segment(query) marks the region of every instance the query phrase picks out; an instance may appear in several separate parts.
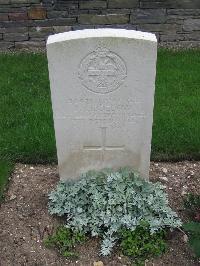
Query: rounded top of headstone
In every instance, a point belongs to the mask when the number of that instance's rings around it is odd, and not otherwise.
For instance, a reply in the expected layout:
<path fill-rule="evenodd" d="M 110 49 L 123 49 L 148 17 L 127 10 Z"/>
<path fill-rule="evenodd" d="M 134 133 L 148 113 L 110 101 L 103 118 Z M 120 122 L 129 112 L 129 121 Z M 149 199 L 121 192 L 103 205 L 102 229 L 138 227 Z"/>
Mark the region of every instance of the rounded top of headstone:
<path fill-rule="evenodd" d="M 47 45 L 51 44 L 65 41 L 70 40 L 80 39 L 93 38 L 107 37 L 118 38 L 123 38 L 136 39 L 149 41 L 153 42 L 157 42 L 157 40 L 155 34 L 144 32 L 139 31 L 122 29 L 106 28 L 103 28 L 99 29 L 88 29 L 73 31 L 66 32 L 52 35 L 49 36 L 47 41 Z"/>

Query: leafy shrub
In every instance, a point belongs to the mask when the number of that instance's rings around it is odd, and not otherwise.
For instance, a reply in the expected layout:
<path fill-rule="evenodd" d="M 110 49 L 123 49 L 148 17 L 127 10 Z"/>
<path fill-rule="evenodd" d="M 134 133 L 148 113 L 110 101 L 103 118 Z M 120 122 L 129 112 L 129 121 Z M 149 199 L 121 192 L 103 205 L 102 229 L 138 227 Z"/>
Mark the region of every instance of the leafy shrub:
<path fill-rule="evenodd" d="M 152 257 L 161 255 L 166 249 L 166 244 L 164 239 L 166 234 L 164 230 L 159 230 L 156 232 L 152 234 L 150 232 L 149 225 L 145 223 L 141 223 L 141 225 L 137 226 L 135 230 L 133 231 L 126 229 L 122 229 L 120 233 L 121 240 L 121 244 L 120 245 L 124 254 L 134 258 L 134 261 L 138 264 L 143 264 L 143 262 L 147 259 Z"/>
<path fill-rule="evenodd" d="M 184 206 L 185 208 L 192 218 L 192 219 L 196 219 L 195 220 L 200 222 L 200 195 L 198 195 L 190 193 L 191 194 L 188 194 L 186 198 L 184 200 Z"/>
<path fill-rule="evenodd" d="M 124 168 L 114 172 L 110 169 L 99 172 L 94 171 L 90 171 L 82 175 L 79 180 L 73 181 L 60 182 L 55 190 L 49 196 L 49 213 L 61 216 L 66 215 L 66 222 L 68 227 L 86 233 L 91 233 L 92 236 L 102 236 L 101 255 L 109 255 L 116 241 L 119 237 L 119 230 L 125 228 L 134 231 L 143 220 L 149 224 L 149 229 L 151 234 L 167 226 L 174 228 L 181 226 L 181 221 L 168 205 L 167 195 L 163 190 L 163 186 L 159 183 L 151 183 L 140 178 L 139 175 L 126 168 Z"/>
<path fill-rule="evenodd" d="M 200 257 L 200 223 L 198 222 L 191 222 L 183 224 L 183 228 L 187 233 L 188 231 L 189 239 L 189 244 L 193 250 L 196 256 L 199 257 Z"/>
<path fill-rule="evenodd" d="M 86 239 L 85 235 L 83 233 L 79 232 L 73 231 L 70 229 L 63 226 L 59 227 L 58 227 L 56 231 L 53 235 L 48 237 L 44 242 L 47 247 L 54 247 L 58 248 L 59 252 L 65 257 L 75 257 L 78 255 L 72 251 L 72 250 L 76 244 L 83 243 Z"/>

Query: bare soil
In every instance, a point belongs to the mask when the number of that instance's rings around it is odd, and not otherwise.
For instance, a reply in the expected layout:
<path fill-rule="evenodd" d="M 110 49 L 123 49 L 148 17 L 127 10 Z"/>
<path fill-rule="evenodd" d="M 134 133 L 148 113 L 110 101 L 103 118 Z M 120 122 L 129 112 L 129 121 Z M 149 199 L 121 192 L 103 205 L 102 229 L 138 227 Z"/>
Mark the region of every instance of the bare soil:
<path fill-rule="evenodd" d="M 77 265 L 85 266 L 94 265 L 94 262 L 101 261 L 106 265 L 111 265 L 115 266 L 122 265 L 132 265 L 129 260 L 118 252 L 113 252 L 113 255 L 108 258 L 103 258 L 98 255 L 99 247 L 99 241 L 96 239 L 92 239 L 82 246 L 76 248 L 80 255 L 77 260 L 71 261 L 62 257 L 56 250 L 46 248 L 43 243 L 44 239 L 55 230 L 55 229 L 62 221 L 49 215 L 47 210 L 48 194 L 56 185 L 59 180 L 57 166 L 47 165 L 31 165 L 17 164 L 11 177 L 8 189 L 0 208 L 0 266 L 16 266 L 20 265 L 33 266 L 48 266 Z M 200 162 L 185 162 L 175 163 L 160 163 L 151 162 L 150 179 L 153 181 L 161 181 L 166 187 L 166 191 L 169 196 L 169 201 L 171 206 L 185 222 L 188 218 L 183 208 L 182 200 L 185 194 L 191 192 L 200 194 Z M 147 262 L 146 265 L 163 265 L 192 266 L 200 265 L 200 261 L 195 258 L 184 239 L 184 233 L 175 230 L 168 241 L 168 251 L 160 258 Z"/>

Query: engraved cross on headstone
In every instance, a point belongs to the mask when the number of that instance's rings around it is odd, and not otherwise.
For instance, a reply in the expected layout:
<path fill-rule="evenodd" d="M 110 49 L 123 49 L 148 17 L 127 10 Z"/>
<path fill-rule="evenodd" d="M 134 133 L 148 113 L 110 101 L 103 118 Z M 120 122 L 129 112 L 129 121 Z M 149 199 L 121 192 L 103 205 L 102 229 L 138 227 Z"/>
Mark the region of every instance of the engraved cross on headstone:
<path fill-rule="evenodd" d="M 124 147 L 125 148 L 122 144 L 122 146 L 116 146 L 106 145 L 106 129 L 108 128 L 104 127 L 101 127 L 101 144 L 102 142 L 101 146 L 94 146 L 96 145 L 92 146 L 93 145 L 89 146 L 83 146 L 83 149 L 86 151 L 101 151 L 102 158 L 101 158 L 103 162 L 104 160 L 104 155 L 105 151 L 124 151 Z"/>

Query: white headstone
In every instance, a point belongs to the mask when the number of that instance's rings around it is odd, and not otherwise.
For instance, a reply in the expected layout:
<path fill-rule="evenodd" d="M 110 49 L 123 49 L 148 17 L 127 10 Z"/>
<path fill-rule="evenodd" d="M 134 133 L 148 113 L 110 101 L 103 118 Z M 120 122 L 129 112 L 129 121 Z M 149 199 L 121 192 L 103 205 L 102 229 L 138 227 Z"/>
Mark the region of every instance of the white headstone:
<path fill-rule="evenodd" d="M 91 29 L 57 34 L 49 37 L 47 43 L 47 50 L 54 120 L 57 148 L 59 171 L 61 179 L 76 178 L 82 173 L 92 169 L 117 168 L 129 166 L 140 172 L 143 178 L 148 178 L 150 157 L 153 113 L 154 92 L 156 68 L 157 44 L 155 35 L 131 30 L 117 29 Z"/>

